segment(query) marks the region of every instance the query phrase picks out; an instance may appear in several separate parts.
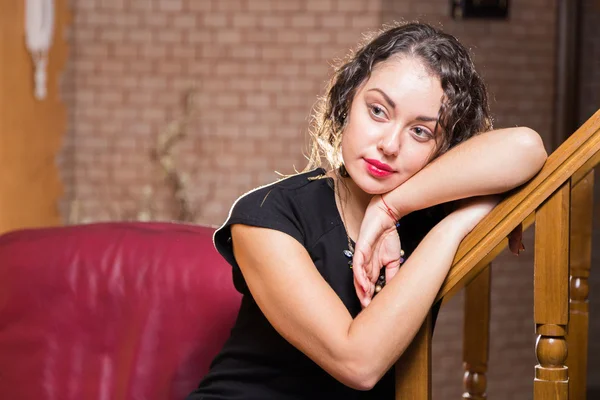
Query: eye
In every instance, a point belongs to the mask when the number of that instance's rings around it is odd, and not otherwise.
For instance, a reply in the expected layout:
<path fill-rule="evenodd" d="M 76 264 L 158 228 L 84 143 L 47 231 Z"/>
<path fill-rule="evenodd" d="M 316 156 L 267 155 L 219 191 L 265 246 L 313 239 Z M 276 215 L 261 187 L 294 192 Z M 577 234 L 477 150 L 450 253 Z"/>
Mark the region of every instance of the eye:
<path fill-rule="evenodd" d="M 377 105 L 369 105 L 370 111 L 371 114 L 375 117 L 379 119 L 384 119 L 386 118 L 386 114 L 384 109 L 381 107 Z"/>
<path fill-rule="evenodd" d="M 414 126 L 413 131 L 416 135 L 417 136 L 421 138 L 431 138 L 432 136 L 431 132 L 427 129 L 425 129 L 421 127 L 415 127 Z"/>

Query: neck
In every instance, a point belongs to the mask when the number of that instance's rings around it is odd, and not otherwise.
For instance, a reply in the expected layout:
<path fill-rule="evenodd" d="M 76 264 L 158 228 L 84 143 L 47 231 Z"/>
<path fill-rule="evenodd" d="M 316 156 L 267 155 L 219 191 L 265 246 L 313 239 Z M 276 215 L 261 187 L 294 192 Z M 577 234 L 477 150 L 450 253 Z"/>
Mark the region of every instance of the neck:
<path fill-rule="evenodd" d="M 349 236 L 356 241 L 365 212 L 373 196 L 360 189 L 350 177 L 339 177 L 333 174 L 336 190 L 336 202 Z"/>

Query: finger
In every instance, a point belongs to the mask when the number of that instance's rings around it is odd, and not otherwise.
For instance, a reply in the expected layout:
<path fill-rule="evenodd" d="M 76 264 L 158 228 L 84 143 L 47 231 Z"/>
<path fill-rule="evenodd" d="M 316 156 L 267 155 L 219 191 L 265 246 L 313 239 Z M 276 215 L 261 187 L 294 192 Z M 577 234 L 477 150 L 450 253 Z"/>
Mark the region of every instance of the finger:
<path fill-rule="evenodd" d="M 367 291 L 363 290 L 363 288 L 356 278 L 355 277 L 354 283 L 357 295 L 358 298 L 361 304 L 362 308 L 365 308 L 370 303 L 372 296 L 373 295 L 370 295 L 368 289 Z"/>
<path fill-rule="evenodd" d="M 355 274 L 354 279 L 354 285 L 357 296 L 363 308 L 365 307 L 366 292 L 363 289 Z"/>
<path fill-rule="evenodd" d="M 522 228 L 522 224 L 520 224 L 508 235 L 509 245 L 509 249 L 513 254 L 518 255 L 520 251 L 525 250 L 522 240 L 523 233 Z"/>
<path fill-rule="evenodd" d="M 373 256 L 371 260 L 368 277 L 370 282 L 374 284 L 378 279 L 382 265 L 380 256 L 382 249 L 383 238 L 381 238 L 376 244 Z"/>
<path fill-rule="evenodd" d="M 365 262 L 365 257 L 361 251 L 355 251 L 353 258 L 353 265 L 352 267 L 354 276 L 358 283 L 361 287 L 362 291 L 366 293 L 368 290 L 368 279 L 365 270 L 366 263 Z"/>

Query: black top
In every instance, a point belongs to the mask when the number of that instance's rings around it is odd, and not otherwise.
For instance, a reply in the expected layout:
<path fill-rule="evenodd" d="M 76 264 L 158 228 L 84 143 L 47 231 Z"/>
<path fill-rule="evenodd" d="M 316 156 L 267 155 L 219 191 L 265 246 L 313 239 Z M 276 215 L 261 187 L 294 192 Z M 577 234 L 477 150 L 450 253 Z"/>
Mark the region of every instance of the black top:
<path fill-rule="evenodd" d="M 216 248 L 233 267 L 233 279 L 236 289 L 243 294 L 240 311 L 230 337 L 212 364 L 210 370 L 200 384 L 199 388 L 190 395 L 189 400 L 245 399 L 282 399 L 394 399 L 394 381 L 393 370 L 389 371 L 371 391 L 363 392 L 352 389 L 337 381 L 309 358 L 289 343 L 272 327 L 255 302 L 248 288 L 233 254 L 230 230 L 232 224 L 242 224 L 273 229 L 283 232 L 294 238 L 306 248 L 317 269 L 344 303 L 353 318 L 362 310 L 353 285 L 353 275 L 343 251 L 348 248 L 346 232 L 336 206 L 332 178 L 310 179 L 325 174 L 324 169 L 317 169 L 309 172 L 298 174 L 252 191 L 240 197 L 233 205 L 229 217 L 223 226 L 216 231 L 214 238 Z M 402 219 L 399 231 L 405 253 L 408 257 L 421 239 L 439 218 L 430 211 L 414 213 Z"/>

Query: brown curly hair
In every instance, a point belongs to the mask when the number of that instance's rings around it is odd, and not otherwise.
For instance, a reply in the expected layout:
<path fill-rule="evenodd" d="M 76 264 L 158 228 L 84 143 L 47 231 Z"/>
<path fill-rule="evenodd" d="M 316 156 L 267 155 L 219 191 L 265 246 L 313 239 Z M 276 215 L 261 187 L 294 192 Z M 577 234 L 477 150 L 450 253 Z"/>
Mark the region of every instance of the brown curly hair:
<path fill-rule="evenodd" d="M 316 103 L 311 123 L 311 142 L 306 170 L 321 166 L 321 162 L 324 157 L 335 171 L 342 165 L 340 146 L 343 132 L 352 101 L 358 89 L 370 76 L 375 66 L 393 56 L 404 55 L 414 57 L 422 61 L 429 72 L 440 79 L 444 95 L 436 126 L 442 128 L 442 135 L 436 135 L 436 150 L 431 159 L 442 154 L 454 146 L 477 134 L 492 129 L 492 124 L 489 112 L 487 91 L 482 79 L 476 71 L 468 50 L 453 36 L 445 33 L 425 23 L 398 23 L 385 27 L 364 44 L 349 55 L 343 64 L 336 68 L 328 86 L 327 94 Z"/>

